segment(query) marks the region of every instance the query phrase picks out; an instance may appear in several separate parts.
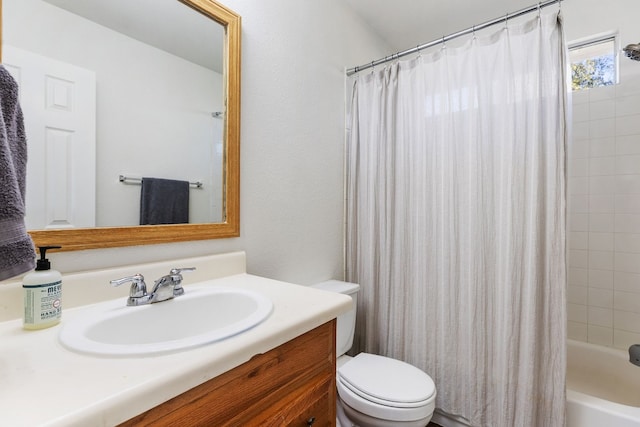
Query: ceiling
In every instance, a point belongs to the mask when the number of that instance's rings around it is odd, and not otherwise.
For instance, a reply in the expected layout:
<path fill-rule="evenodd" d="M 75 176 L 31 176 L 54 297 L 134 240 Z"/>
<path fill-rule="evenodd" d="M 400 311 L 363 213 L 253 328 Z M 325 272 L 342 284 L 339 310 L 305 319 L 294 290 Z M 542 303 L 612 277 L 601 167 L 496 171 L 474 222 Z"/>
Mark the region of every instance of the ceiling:
<path fill-rule="evenodd" d="M 223 28 L 175 0 L 44 0 L 50 3 L 137 39 L 215 70 L 221 70 L 222 42 L 202 43 L 203 39 L 223 38 Z M 344 0 L 388 46 L 388 55 L 423 44 L 536 4 L 534 0 Z M 191 28 L 196 36 L 185 35 L 184 28 Z M 207 46 L 205 57 L 201 48 Z M 212 54 L 212 46 L 219 50 Z M 186 26 L 181 19 L 189 20 Z M 214 63 L 214 58 L 218 58 L 218 63 Z"/>
<path fill-rule="evenodd" d="M 378 0 L 345 0 L 354 10 L 391 48 L 390 54 L 409 49 L 445 36 L 520 10 L 538 3 L 534 0 Z"/>
<path fill-rule="evenodd" d="M 66 0 L 43 0 L 51 4 L 130 37 L 220 73 L 223 68 L 223 46 L 224 28 L 216 22 L 175 0 Z"/>

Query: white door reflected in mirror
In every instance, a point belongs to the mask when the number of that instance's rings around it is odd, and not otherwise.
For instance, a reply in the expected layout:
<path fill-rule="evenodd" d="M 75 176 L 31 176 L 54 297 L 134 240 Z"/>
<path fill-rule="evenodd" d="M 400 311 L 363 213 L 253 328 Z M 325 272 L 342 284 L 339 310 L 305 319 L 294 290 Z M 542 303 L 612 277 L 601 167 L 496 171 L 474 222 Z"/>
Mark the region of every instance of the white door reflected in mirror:
<path fill-rule="evenodd" d="M 23 114 L 26 118 L 25 128 L 28 145 L 27 181 L 26 196 L 27 215 L 25 219 L 27 229 L 57 229 L 95 226 L 95 163 L 96 141 L 95 119 L 96 109 L 96 80 L 94 72 L 21 49 L 5 45 L 3 49 L 3 64 L 16 80 L 20 88 L 20 101 Z"/>

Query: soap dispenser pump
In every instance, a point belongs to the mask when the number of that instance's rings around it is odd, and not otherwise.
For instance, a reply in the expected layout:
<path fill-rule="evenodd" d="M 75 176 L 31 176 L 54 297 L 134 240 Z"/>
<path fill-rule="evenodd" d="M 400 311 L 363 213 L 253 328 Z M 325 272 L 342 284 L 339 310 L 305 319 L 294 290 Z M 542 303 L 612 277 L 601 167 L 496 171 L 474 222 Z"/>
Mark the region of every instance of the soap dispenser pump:
<path fill-rule="evenodd" d="M 62 310 L 61 302 L 62 286 L 62 277 L 60 272 L 51 269 L 51 265 L 49 261 L 46 257 L 46 251 L 50 249 L 57 249 L 62 248 L 59 246 L 39 246 L 40 257 L 37 261 L 35 271 L 24 276 L 23 281 L 24 306 L 23 327 L 30 330 L 47 328 L 60 322 Z"/>

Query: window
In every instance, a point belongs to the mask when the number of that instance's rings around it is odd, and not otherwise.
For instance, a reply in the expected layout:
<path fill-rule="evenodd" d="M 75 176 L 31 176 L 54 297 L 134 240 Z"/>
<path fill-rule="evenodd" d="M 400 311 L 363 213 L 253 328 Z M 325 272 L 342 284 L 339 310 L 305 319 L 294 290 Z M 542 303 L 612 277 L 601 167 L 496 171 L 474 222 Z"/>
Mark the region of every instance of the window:
<path fill-rule="evenodd" d="M 618 58 L 617 51 L 617 40 L 615 34 L 606 34 L 579 41 L 569 45 L 569 57 L 571 65 L 572 81 L 572 88 L 574 91 L 597 87 L 613 85 L 617 82 L 617 62 Z"/>

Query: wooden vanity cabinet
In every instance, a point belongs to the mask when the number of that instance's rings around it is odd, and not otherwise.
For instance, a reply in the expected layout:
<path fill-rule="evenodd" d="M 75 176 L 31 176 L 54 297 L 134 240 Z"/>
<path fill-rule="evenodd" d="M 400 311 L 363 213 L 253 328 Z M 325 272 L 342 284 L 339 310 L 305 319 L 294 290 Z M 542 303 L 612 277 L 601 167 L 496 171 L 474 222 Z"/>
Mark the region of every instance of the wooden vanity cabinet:
<path fill-rule="evenodd" d="M 200 426 L 204 427 L 221 426 L 271 426 L 275 427 L 288 426 L 335 426 L 336 413 L 335 354 L 335 331 L 336 323 L 334 319 L 266 353 L 257 355 L 247 362 L 125 422 L 120 426 Z"/>

